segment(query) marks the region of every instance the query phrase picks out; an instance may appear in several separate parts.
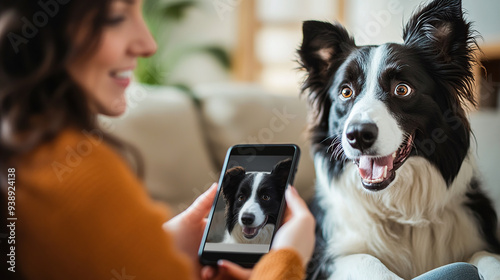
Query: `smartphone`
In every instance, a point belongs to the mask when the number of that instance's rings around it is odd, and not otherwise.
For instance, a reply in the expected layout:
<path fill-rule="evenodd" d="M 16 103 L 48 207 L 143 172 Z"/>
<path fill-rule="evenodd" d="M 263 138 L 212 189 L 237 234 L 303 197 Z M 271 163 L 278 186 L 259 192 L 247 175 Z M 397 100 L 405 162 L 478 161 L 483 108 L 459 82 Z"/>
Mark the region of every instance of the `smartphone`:
<path fill-rule="evenodd" d="M 284 193 L 288 185 L 292 185 L 297 169 L 300 156 L 300 150 L 298 146 L 293 144 L 265 144 L 263 145 L 235 145 L 228 150 L 220 177 L 217 194 L 212 206 L 199 250 L 199 260 L 204 265 L 215 265 L 219 259 L 229 260 L 244 267 L 252 267 L 265 254 L 269 252 L 274 236 L 280 225 L 285 207 Z"/>

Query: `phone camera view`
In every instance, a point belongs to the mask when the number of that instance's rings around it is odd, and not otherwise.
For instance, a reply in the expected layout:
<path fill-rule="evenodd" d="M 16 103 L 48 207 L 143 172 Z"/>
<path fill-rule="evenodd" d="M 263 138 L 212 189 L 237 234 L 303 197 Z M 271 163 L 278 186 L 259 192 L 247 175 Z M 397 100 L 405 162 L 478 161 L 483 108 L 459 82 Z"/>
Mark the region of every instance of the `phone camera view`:
<path fill-rule="evenodd" d="M 205 246 L 205 251 L 217 251 L 242 252 L 264 253 L 268 252 L 274 231 L 277 224 L 280 208 L 292 164 L 292 158 L 288 156 L 244 156 L 236 155 L 230 157 L 221 187 L 221 189 Z"/>

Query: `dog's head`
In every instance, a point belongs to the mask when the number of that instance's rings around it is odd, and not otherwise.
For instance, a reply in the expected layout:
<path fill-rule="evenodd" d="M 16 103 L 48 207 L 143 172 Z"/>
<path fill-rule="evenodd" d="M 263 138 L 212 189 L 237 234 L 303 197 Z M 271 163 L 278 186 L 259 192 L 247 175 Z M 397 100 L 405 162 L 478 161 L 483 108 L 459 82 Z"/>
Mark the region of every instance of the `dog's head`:
<path fill-rule="evenodd" d="M 308 91 L 308 99 L 310 106 L 310 123 L 312 143 L 315 153 L 325 153 L 334 160 L 331 164 L 333 175 L 340 175 L 346 160 L 354 161 L 357 165 L 363 185 L 367 190 L 382 190 L 393 182 L 397 171 L 410 156 L 423 156 L 438 168 L 447 182 L 451 183 L 456 176 L 468 150 L 470 127 L 463 108 L 465 101 L 474 104 L 472 91 L 473 81 L 472 67 L 476 43 L 469 24 L 464 20 L 460 0 L 436 0 L 423 7 L 410 18 L 403 32 L 404 44 L 390 43 L 377 46 L 358 46 L 341 25 L 307 20 L 303 25 L 303 41 L 299 51 L 300 60 L 308 75 L 303 87 L 304 91 Z"/>
<path fill-rule="evenodd" d="M 244 168 L 240 166 L 234 167 L 227 171 L 224 177 L 222 189 L 226 204 L 227 229 L 231 233 L 236 223 L 241 226 L 243 235 L 247 239 L 253 239 L 265 225 L 270 224 L 276 225 L 281 201 L 283 196 L 291 165 L 291 160 L 287 159 L 276 164 L 271 172 L 246 172 Z"/>

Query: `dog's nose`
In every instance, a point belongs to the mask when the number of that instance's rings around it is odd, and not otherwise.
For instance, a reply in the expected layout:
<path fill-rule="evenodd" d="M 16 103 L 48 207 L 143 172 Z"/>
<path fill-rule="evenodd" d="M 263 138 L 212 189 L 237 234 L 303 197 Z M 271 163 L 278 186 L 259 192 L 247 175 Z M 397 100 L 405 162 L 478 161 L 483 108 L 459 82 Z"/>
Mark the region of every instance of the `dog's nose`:
<path fill-rule="evenodd" d="M 376 140 L 378 135 L 378 128 L 375 123 L 367 122 L 355 122 L 350 124 L 347 128 L 346 133 L 346 137 L 349 143 L 353 148 L 358 149 L 362 151 L 371 147 Z"/>
<path fill-rule="evenodd" d="M 246 213 L 244 213 L 241 218 L 242 223 L 245 225 L 249 225 L 253 224 L 253 223 L 255 219 L 255 218 L 254 214 Z"/>

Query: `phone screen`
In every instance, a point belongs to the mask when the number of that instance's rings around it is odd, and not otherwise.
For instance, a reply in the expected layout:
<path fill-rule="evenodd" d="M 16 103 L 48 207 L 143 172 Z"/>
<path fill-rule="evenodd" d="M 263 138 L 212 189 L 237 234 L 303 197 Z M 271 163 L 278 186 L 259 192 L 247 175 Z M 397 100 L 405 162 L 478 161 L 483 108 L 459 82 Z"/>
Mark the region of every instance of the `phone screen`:
<path fill-rule="evenodd" d="M 209 220 L 203 241 L 200 247 L 200 257 L 205 263 L 209 259 L 228 259 L 244 265 L 255 262 L 262 255 L 269 252 L 274 234 L 281 222 L 281 218 L 284 206 L 284 193 L 288 184 L 292 183 L 298 160 L 299 152 L 298 147 L 294 145 L 239 145 L 231 148 L 228 152 L 219 184 L 219 189 Z"/>

